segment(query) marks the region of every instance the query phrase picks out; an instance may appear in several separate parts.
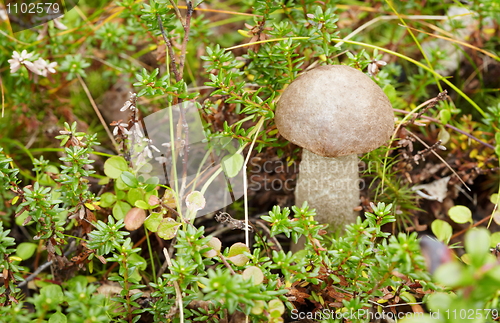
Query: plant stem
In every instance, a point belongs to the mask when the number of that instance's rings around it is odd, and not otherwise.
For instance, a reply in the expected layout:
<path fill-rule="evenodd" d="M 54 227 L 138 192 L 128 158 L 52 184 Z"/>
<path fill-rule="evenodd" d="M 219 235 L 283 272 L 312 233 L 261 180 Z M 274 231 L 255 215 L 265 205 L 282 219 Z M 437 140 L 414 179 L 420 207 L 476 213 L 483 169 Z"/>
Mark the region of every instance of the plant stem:
<path fill-rule="evenodd" d="M 186 20 L 184 26 L 184 28 L 185 32 L 181 49 L 181 53 L 179 67 L 179 77 L 178 81 L 182 79 L 183 75 L 183 71 L 186 57 L 187 43 L 189 39 L 189 36 L 191 20 L 193 9 L 192 1 L 188 0 L 187 3 L 187 11 Z"/>
<path fill-rule="evenodd" d="M 173 51 L 172 46 L 170 41 L 165 33 L 161 19 L 161 15 L 158 15 L 157 18 L 161 33 L 168 49 L 169 55 L 171 59 L 171 67 L 176 79 L 176 81 L 180 80 L 179 75 L 175 61 L 175 56 Z"/>
<path fill-rule="evenodd" d="M 148 248 L 150 256 L 150 258 L 154 280 L 155 284 L 157 282 L 154 261 L 152 250 L 150 242 L 149 235 L 148 231 L 146 227 L 144 227 L 147 241 Z"/>

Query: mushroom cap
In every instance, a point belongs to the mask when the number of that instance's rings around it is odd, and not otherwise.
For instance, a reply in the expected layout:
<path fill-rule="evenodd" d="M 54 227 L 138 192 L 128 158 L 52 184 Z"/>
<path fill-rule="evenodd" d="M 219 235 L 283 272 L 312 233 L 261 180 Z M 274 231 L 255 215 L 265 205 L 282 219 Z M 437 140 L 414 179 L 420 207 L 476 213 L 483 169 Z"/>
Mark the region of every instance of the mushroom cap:
<path fill-rule="evenodd" d="M 394 114 L 390 101 L 380 87 L 368 76 L 356 69 L 342 65 L 328 65 L 316 68 L 300 76 L 287 87 L 279 99 L 275 115 L 275 123 L 281 135 L 293 143 L 321 156 L 328 157 L 335 157 L 370 152 L 383 144 L 391 137 L 394 127 Z"/>

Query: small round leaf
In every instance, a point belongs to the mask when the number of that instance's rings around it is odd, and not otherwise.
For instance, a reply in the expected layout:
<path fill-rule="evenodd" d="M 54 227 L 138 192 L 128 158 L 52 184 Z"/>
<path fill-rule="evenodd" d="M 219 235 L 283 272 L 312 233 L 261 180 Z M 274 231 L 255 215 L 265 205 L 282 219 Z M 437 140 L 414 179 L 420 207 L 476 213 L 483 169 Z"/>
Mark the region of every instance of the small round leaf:
<path fill-rule="evenodd" d="M 206 204 L 206 201 L 202 193 L 198 191 L 192 191 L 186 198 L 186 205 L 190 212 L 195 212 L 204 208 Z"/>
<path fill-rule="evenodd" d="M 128 165 L 126 161 L 123 157 L 117 156 L 115 156 L 110 158 L 105 162 L 104 167 L 104 172 L 107 176 L 111 178 L 116 179 L 120 176 L 122 172 L 128 170 Z"/>
<path fill-rule="evenodd" d="M 161 222 L 158 228 L 158 236 L 166 240 L 169 240 L 175 237 L 176 234 L 178 229 L 181 224 L 175 221 L 174 219 L 170 218 L 166 218 L 161 221 Z"/>
<path fill-rule="evenodd" d="M 243 278 L 246 280 L 250 279 L 252 276 L 254 280 L 254 285 L 257 285 L 262 283 L 264 279 L 264 276 L 260 268 L 259 268 L 255 266 L 251 266 L 247 268 L 246 268 L 242 274 Z"/>
<path fill-rule="evenodd" d="M 433 221 L 431 227 L 432 231 L 434 234 L 438 239 L 439 240 L 443 242 L 448 243 L 452 235 L 453 231 L 453 230 L 450 224 L 445 221 L 437 219 L 438 220 Z"/>
<path fill-rule="evenodd" d="M 146 218 L 146 214 L 144 210 L 139 208 L 131 208 L 127 213 L 125 217 L 124 224 L 125 222 L 125 228 L 130 231 L 132 231 L 136 230 L 141 227 L 144 222 Z"/>
<path fill-rule="evenodd" d="M 232 178 L 238 175 L 239 172 L 242 168 L 244 163 L 244 159 L 242 155 L 240 154 L 234 154 L 232 155 L 228 155 L 226 156 L 222 159 L 221 164 L 225 173 L 227 177 Z"/>
<path fill-rule="evenodd" d="M 114 206 L 112 212 L 116 220 L 120 220 L 125 218 L 125 216 L 132 207 L 127 203 L 122 201 L 118 201 Z"/>
<path fill-rule="evenodd" d="M 471 222 L 472 220 L 472 214 L 469 208 L 466 207 L 461 205 L 457 205 L 449 209 L 448 214 L 452 220 L 456 223 L 464 223 Z"/>

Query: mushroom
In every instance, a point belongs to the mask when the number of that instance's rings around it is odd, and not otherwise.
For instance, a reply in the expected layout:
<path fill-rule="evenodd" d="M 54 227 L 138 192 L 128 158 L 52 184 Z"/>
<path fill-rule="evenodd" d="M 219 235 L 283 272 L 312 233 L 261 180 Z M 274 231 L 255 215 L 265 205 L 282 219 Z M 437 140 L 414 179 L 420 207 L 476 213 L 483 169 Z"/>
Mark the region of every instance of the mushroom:
<path fill-rule="evenodd" d="M 275 115 L 275 122 L 280 134 L 289 141 L 303 148 L 302 159 L 299 170 L 299 176 L 295 192 L 296 205 L 301 206 L 305 200 L 311 208 L 315 208 L 317 214 L 315 218 L 319 223 L 330 223 L 330 231 L 337 230 L 343 231 L 344 225 L 355 222 L 359 213 L 354 210 L 359 204 L 359 191 L 360 185 L 357 154 L 370 152 L 385 143 L 390 137 L 394 128 L 394 115 L 390 101 L 380 87 L 368 76 L 356 69 L 341 65 L 328 65 L 313 69 L 300 76 L 287 87 L 279 99 Z M 301 248 L 303 242 L 291 247 L 295 251 Z"/>

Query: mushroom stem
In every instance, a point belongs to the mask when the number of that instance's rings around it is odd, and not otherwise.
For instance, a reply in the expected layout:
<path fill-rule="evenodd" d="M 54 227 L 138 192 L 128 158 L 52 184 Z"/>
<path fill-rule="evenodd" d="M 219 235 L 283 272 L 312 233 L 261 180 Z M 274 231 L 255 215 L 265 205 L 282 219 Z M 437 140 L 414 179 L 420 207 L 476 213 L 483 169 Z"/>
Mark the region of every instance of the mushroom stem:
<path fill-rule="evenodd" d="M 295 191 L 296 205 L 300 207 L 306 200 L 310 208 L 316 209 L 316 215 L 315 220 L 322 224 L 329 223 L 328 232 L 334 232 L 337 230 L 343 231 L 345 225 L 355 222 L 358 215 L 354 208 L 359 205 L 359 182 L 358 159 L 356 154 L 338 157 L 323 157 L 303 148 L 302 159 L 300 165 L 298 182 Z M 292 245 L 293 252 L 303 249 L 304 239 L 300 239 L 297 244 Z"/>

